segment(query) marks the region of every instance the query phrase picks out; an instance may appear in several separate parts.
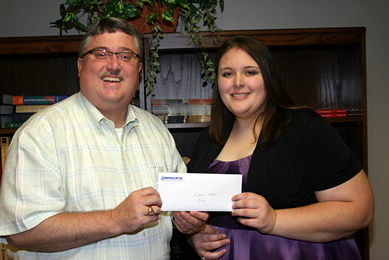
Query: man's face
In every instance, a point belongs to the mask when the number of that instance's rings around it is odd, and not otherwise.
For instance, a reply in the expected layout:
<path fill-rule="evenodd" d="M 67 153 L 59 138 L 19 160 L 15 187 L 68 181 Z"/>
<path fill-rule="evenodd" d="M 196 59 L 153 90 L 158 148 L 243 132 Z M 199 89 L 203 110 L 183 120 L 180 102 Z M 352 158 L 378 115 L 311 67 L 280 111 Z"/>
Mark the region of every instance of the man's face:
<path fill-rule="evenodd" d="M 105 60 L 98 59 L 92 54 L 88 54 L 78 60 L 78 68 L 80 80 L 80 89 L 84 96 L 101 111 L 112 111 L 117 109 L 126 107 L 134 96 L 139 84 L 139 73 L 142 67 L 142 63 L 140 63 L 138 57 L 133 61 L 126 62 L 122 61 L 114 54 L 111 59 Z M 105 32 L 92 38 L 87 46 L 86 51 L 94 49 L 103 49 L 114 52 L 131 52 L 139 54 L 133 37 L 119 30 L 113 33 Z"/>

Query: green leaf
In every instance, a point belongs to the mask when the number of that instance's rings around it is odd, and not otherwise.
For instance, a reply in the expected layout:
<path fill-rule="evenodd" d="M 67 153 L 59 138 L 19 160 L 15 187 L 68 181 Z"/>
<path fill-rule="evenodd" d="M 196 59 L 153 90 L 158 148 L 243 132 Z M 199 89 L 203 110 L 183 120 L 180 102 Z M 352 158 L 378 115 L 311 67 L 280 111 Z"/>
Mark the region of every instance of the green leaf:
<path fill-rule="evenodd" d="M 60 16 L 62 17 L 66 16 L 66 9 L 63 3 L 62 5 L 61 3 L 60 8 Z"/>
<path fill-rule="evenodd" d="M 174 22 L 174 20 L 172 16 L 169 12 L 165 12 L 162 14 L 162 18 L 165 20 L 170 22 Z"/>
<path fill-rule="evenodd" d="M 134 5 L 128 3 L 124 3 L 124 11 L 128 16 L 128 18 L 133 18 L 138 16 L 142 14 L 141 13 Z"/>
<path fill-rule="evenodd" d="M 162 32 L 163 31 L 160 25 L 158 24 L 156 25 L 155 26 L 157 30 L 158 28 L 158 32 Z M 159 34 L 158 36 L 160 37 L 162 35 Z"/>
<path fill-rule="evenodd" d="M 70 22 L 74 20 L 75 19 L 75 15 L 73 13 L 69 13 L 61 20 L 66 23 L 66 22 Z"/>
<path fill-rule="evenodd" d="M 154 13 L 150 13 L 147 17 L 148 20 L 150 21 L 154 20 L 157 16 L 157 14 L 155 11 Z"/>

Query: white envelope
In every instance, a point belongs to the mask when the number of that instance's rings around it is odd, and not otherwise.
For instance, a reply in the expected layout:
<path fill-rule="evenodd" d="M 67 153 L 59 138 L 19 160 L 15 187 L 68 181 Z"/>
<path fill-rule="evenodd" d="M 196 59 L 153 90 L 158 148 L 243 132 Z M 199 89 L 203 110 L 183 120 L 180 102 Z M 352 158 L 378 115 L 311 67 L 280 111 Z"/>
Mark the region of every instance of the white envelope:
<path fill-rule="evenodd" d="M 158 179 L 158 191 L 160 194 L 162 201 L 162 211 L 218 211 L 231 212 L 233 202 L 231 201 L 231 197 L 237 194 L 241 193 L 242 181 L 242 174 L 203 174 L 193 173 L 189 174 L 160 172 Z"/>

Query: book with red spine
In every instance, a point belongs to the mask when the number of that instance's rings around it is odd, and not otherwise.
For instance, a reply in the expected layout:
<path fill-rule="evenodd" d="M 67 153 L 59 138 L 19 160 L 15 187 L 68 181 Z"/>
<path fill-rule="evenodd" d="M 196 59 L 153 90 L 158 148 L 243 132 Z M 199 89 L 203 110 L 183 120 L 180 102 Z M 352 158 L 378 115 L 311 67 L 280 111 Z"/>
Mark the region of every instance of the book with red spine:
<path fill-rule="evenodd" d="M 339 114 L 352 113 L 361 112 L 361 110 L 359 109 L 320 109 L 315 111 L 320 114 Z"/>

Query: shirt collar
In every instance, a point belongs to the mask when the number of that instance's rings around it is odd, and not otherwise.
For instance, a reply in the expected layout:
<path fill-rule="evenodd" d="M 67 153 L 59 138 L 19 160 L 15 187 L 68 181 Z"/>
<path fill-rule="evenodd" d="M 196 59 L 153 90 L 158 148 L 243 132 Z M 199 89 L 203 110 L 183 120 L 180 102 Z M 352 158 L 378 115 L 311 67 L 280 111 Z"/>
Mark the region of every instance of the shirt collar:
<path fill-rule="evenodd" d="M 113 126 L 115 124 L 110 120 L 105 117 L 80 91 L 79 94 L 79 102 L 85 106 L 86 110 L 90 116 L 94 125 L 102 131 L 101 126 L 100 124 L 104 122 L 111 122 Z M 129 104 L 127 109 L 126 118 L 126 122 L 124 126 L 123 127 L 124 131 L 131 129 L 134 126 L 138 125 L 138 120 L 134 111 L 134 110 L 130 104 Z"/>

